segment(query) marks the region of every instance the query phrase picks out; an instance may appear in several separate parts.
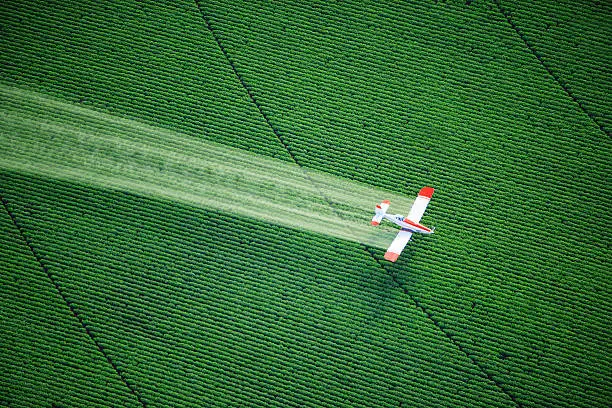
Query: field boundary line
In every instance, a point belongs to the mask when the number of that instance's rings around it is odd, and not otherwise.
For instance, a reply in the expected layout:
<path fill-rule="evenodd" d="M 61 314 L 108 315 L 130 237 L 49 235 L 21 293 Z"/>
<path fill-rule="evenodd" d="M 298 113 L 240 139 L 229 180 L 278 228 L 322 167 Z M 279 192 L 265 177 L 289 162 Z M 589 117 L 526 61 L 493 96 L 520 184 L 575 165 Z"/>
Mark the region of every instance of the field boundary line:
<path fill-rule="evenodd" d="M 443 329 L 438 321 L 434 319 L 424 306 L 415 298 L 404 287 L 398 280 L 396 276 L 389 271 L 366 245 L 360 244 L 366 253 L 373 258 L 378 265 L 386 274 L 390 275 L 393 281 L 404 294 L 414 303 L 415 307 L 421 311 L 451 342 L 462 353 L 478 368 L 488 380 L 511 399 L 517 407 L 523 407 L 511 393 L 493 378 L 476 359 L 472 356 L 448 333 Z M 195 0 L 196 5 L 208 29 L 211 33 L 221 51 L 227 60 L 237 78 L 248 94 L 252 102 L 254 103 L 266 122 L 297 166 L 303 169 L 306 177 L 317 187 L 315 182 L 311 179 L 306 171 L 296 158 L 282 138 L 279 132 L 275 129 L 248 87 L 244 80 L 240 75 L 211 25 L 210 19 L 203 10 L 200 4 L 201 0 Z M 322 193 L 321 195 L 330 206 L 333 212 L 340 218 L 342 218 L 329 197 Z"/>
<path fill-rule="evenodd" d="M 515 31 L 520 38 L 542 66 L 547 72 L 557 83 L 562 89 L 579 107 L 599 128 L 603 133 L 610 137 L 612 134 L 604 128 L 604 126 L 600 123 L 595 115 L 587 110 L 581 102 L 569 89 L 566 82 L 562 80 L 560 76 L 556 75 L 553 71 L 544 61 L 541 55 L 537 52 L 517 25 L 513 22 L 511 12 L 502 6 L 500 0 L 494 0 L 494 2 L 497 6 L 500 12 L 506 19 L 508 23 Z"/>
<path fill-rule="evenodd" d="M 498 382 L 494 378 L 471 354 L 467 352 L 459 342 L 450 334 L 441 327 L 440 322 L 435 319 L 431 314 L 405 287 L 398 279 L 397 275 L 388 270 L 386 266 L 375 255 L 370 249 L 364 245 L 363 247 L 386 273 L 390 275 L 393 281 L 405 295 L 409 297 L 415 305 L 450 341 L 454 345 L 485 375 L 488 380 L 492 383 L 511 399 L 518 407 L 522 407 L 522 405 L 511 392 Z"/>
<path fill-rule="evenodd" d="M 92 333 L 76 310 L 72 303 L 67 299 L 61 288 L 49 270 L 44 264 L 30 242 L 25 235 L 23 229 L 19 224 L 14 214 L 9 209 L 8 202 L 4 197 L 0 196 L 4 209 L 6 210 L 19 234 L 31 253 L 35 258 L 39 266 L 49 279 L 54 287 L 69 309 L 72 314 L 78 321 L 98 350 L 104 357 L 114 370 L 128 389 L 137 399 L 140 404 L 146 408 L 147 406 L 135 388 L 131 385 L 118 367 L 112 360 L 100 343 L 95 339 Z"/>
<path fill-rule="evenodd" d="M 234 74 L 247 93 L 252 102 L 256 107 L 263 118 L 287 153 L 294 162 L 299 165 L 297 160 L 276 128 L 272 124 L 267 116 L 242 77 L 238 72 L 233 62 L 211 25 L 210 18 L 205 14 L 201 5 L 201 0 L 195 0 L 196 5 L 202 17 L 219 48 L 229 64 Z"/>

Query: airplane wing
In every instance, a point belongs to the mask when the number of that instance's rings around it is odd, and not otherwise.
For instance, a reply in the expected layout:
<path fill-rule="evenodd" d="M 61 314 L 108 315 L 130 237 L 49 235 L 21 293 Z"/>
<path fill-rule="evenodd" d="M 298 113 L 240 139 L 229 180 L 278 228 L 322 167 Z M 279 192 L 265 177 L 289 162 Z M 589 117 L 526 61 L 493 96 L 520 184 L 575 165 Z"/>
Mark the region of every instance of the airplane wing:
<path fill-rule="evenodd" d="M 416 223 L 419 223 L 426 209 L 433 194 L 434 189 L 430 187 L 423 187 L 420 191 L 411 208 L 409 213 L 406 218 Z"/>
<path fill-rule="evenodd" d="M 394 262 L 396 261 L 404 248 L 409 241 L 412 235 L 412 232 L 405 230 L 400 230 L 397 235 L 388 248 L 386 254 L 385 252 L 384 258 L 389 261 Z"/>
<path fill-rule="evenodd" d="M 420 191 L 411 208 L 409 213 L 405 218 L 416 223 L 419 223 L 426 209 L 433 194 L 434 189 L 430 187 L 423 187 Z M 397 260 L 404 248 L 409 241 L 412 235 L 412 232 L 404 229 L 401 229 L 387 250 L 384 257 L 387 260 L 394 262 Z"/>

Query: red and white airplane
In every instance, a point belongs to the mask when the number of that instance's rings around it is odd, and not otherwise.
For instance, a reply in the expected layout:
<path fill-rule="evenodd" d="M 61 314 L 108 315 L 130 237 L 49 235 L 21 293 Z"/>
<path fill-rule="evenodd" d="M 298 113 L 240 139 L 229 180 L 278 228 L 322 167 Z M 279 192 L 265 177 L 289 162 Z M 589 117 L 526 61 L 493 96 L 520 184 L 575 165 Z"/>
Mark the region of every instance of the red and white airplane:
<path fill-rule="evenodd" d="M 405 217 L 399 214 L 393 215 L 386 214 L 390 204 L 389 200 L 385 200 L 380 204 L 376 205 L 375 214 L 371 223 L 374 226 L 378 226 L 383 218 L 388 220 L 401 227 L 401 229 L 388 248 L 384 258 L 394 263 L 398 258 L 414 232 L 429 234 L 433 233 L 434 229 L 427 228 L 419 223 L 435 190 L 430 187 L 423 187 L 420 191 L 410 210 L 409 214 Z"/>

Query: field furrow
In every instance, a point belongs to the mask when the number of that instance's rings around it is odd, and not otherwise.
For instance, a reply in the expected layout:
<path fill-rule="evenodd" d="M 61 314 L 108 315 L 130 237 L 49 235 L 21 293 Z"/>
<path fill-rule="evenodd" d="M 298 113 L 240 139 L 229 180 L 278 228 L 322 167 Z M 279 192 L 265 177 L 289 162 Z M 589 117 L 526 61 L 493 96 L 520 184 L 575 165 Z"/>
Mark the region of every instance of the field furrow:
<path fill-rule="evenodd" d="M 272 228 L 256 220 L 233 217 L 188 206 L 50 180 L 44 180 L 3 173 L 3 194 L 35 245 L 35 249 L 85 323 L 126 377 L 142 388 L 143 401 L 153 405 L 222 404 L 224 400 L 242 404 L 254 397 L 267 405 L 352 406 L 423 404 L 432 406 L 461 405 L 477 399 L 484 406 L 513 406 L 512 402 L 481 374 L 415 306 L 406 300 L 402 292 L 358 245 L 284 228 Z"/>
<path fill-rule="evenodd" d="M 114 406 L 139 407 L 139 402 L 85 331 L 53 284 L 28 246 L 3 203 L 0 219 L 0 313 L 2 320 L 0 328 L 0 405 L 14 407 L 41 406 L 79 406 L 102 407 Z M 5 199 L 4 190 L 1 195 Z"/>
<path fill-rule="evenodd" d="M 610 312 L 609 259 L 610 200 L 609 187 L 611 144 L 524 43 L 495 4 L 422 3 L 400 6 L 365 2 L 321 3 L 308 6 L 209 2 L 200 9 L 245 84 L 258 96 L 258 103 L 300 164 L 409 194 L 428 183 L 438 190 L 422 221 L 437 227 L 434 237 L 414 242 L 390 272 L 397 274 L 404 287 L 483 369 L 527 406 L 602 405 L 610 398 L 606 380 L 609 363 L 607 348 L 599 339 L 610 339 L 603 323 Z M 561 338 L 566 348 L 551 347 L 551 340 Z"/>
<path fill-rule="evenodd" d="M 1 249 L 4 287 L 1 364 L 0 406 L 139 404 L 149 406 L 416 406 L 607 407 L 612 402 L 609 317 L 612 312 L 609 245 L 611 227 L 609 111 L 609 6 L 602 3 L 494 1 L 392 3 L 356 0 L 338 2 L 98 1 L 46 3 L 8 0 L 0 5 L 0 192 L 9 215 Z M 433 236 L 415 236 L 395 265 L 381 259 L 395 230 L 370 228 L 371 209 L 378 200 L 391 199 L 391 213 L 407 213 L 416 192 L 426 184 L 437 189 L 422 222 L 438 228 Z"/>

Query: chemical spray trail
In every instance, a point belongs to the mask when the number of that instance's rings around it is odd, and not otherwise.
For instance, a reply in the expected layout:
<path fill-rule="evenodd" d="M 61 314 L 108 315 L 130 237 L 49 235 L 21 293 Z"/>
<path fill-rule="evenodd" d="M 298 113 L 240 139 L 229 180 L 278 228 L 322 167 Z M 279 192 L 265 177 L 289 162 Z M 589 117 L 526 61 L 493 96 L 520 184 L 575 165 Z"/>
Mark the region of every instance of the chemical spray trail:
<path fill-rule="evenodd" d="M 52 99 L 37 93 L 0 85 L 0 168 L 20 172 L 169 199 L 201 207 L 253 218 L 280 225 L 361 243 L 374 247 L 386 248 L 398 231 L 390 225 L 370 226 L 374 205 L 384 199 L 391 200 L 393 211 L 407 212 L 413 201 L 397 194 L 316 171 L 304 169 L 292 163 L 258 155 L 134 121 L 120 118 Z"/>

